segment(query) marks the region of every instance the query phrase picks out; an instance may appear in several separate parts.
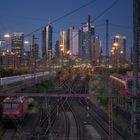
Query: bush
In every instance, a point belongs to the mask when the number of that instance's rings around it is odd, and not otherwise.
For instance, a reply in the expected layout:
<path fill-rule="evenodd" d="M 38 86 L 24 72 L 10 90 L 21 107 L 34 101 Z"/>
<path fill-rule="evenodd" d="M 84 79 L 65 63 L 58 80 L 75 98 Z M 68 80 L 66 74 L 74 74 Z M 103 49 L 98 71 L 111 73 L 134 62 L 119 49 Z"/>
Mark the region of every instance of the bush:
<path fill-rule="evenodd" d="M 99 99 L 99 105 L 102 106 L 106 107 L 107 109 L 108 105 L 108 98 L 103 97 Z"/>

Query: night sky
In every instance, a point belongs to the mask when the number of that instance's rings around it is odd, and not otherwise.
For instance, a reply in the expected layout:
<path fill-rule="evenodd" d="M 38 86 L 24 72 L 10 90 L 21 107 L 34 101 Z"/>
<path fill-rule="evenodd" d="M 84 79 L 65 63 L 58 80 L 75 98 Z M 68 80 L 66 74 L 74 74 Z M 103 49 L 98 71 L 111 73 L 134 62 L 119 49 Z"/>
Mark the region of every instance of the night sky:
<path fill-rule="evenodd" d="M 74 10 L 91 1 L 92 0 L 0 0 L 0 37 L 2 38 L 3 34 L 7 32 L 11 34 L 14 32 L 24 32 L 25 36 L 38 29 L 48 24 L 48 20 L 53 21 Z M 105 10 L 110 7 L 115 0 L 93 0 L 94 2 L 86 7 L 85 7 L 70 15 L 52 24 L 53 28 L 53 47 L 57 38 L 59 40 L 59 32 L 67 29 L 72 26 L 81 27 L 82 23 L 86 22 L 88 15 L 91 15 L 91 19 L 95 27 L 96 32 L 101 38 L 103 44 L 103 48 L 105 48 L 105 20 L 108 19 L 109 21 L 109 38 L 115 34 L 126 35 L 127 37 L 127 44 L 128 52 L 130 52 L 130 47 L 132 47 L 133 31 L 133 19 L 132 0 L 120 0 L 110 9 L 106 13 L 101 16 L 99 15 Z M 41 30 L 33 33 L 40 38 L 38 42 L 41 42 Z M 31 36 L 25 37 L 29 40 L 31 40 Z"/>

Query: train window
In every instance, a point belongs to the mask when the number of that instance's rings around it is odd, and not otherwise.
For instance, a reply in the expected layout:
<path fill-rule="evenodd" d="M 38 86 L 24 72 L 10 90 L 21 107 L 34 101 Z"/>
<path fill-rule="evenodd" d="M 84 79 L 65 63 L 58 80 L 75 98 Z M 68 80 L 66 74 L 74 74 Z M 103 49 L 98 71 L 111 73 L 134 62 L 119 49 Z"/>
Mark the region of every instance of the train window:
<path fill-rule="evenodd" d="M 12 103 L 12 109 L 17 109 L 19 106 L 20 105 L 16 103 Z"/>
<path fill-rule="evenodd" d="M 6 109 L 11 109 L 11 103 L 4 103 L 3 108 Z"/>

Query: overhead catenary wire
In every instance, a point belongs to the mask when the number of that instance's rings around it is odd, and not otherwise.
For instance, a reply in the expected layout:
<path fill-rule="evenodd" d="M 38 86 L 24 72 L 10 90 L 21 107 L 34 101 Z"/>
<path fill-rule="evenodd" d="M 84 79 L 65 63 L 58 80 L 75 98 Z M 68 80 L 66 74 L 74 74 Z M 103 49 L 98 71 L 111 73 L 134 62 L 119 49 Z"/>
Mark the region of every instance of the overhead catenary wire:
<path fill-rule="evenodd" d="M 95 18 L 90 22 L 94 22 L 101 17 L 112 8 L 119 2 L 119 0 L 115 0 L 111 5 L 104 10 Z"/>
<path fill-rule="evenodd" d="M 83 8 L 88 6 L 97 1 L 95 0 L 91 0 L 91 1 L 75 9 L 74 10 L 67 13 L 62 16 L 59 17 L 55 19 L 51 22 L 49 23 L 52 24 L 53 24 L 58 21 L 76 12 Z M 46 26 L 49 24 L 47 24 L 43 26 L 38 28 L 38 29 L 35 30 L 30 33 L 29 33 L 26 35 L 24 36 L 29 36 L 38 31 L 42 29 Z"/>
<path fill-rule="evenodd" d="M 75 9 L 74 10 L 67 13 L 62 16 L 59 17 L 55 19 L 51 22 L 49 23 L 52 24 L 53 24 L 62 19 L 78 11 L 83 8 L 88 6 L 97 1 L 95 0 L 91 0 L 91 1 Z M 43 29 L 44 27 L 48 25 L 49 24 L 47 24 L 43 26 L 38 28 L 35 30 L 29 33 L 24 35 L 24 37 L 27 37 L 32 35 L 36 32 Z M 12 44 L 7 44 L 5 48 L 6 48 L 10 45 Z"/>
<path fill-rule="evenodd" d="M 97 1 L 95 0 L 91 0 L 91 1 L 83 5 L 78 8 L 77 8 L 74 10 L 67 13 L 62 16 L 61 16 L 56 19 L 55 19 L 51 22 L 49 23 L 52 24 L 53 24 L 62 19 L 78 11 L 83 8 L 88 6 Z M 94 22 L 100 18 L 101 17 L 112 8 L 120 1 L 118 0 L 116 0 L 104 10 L 95 18 L 93 18 L 95 19 L 91 21 Z M 49 24 L 47 24 L 43 26 L 38 28 L 35 30 L 25 35 L 25 37 L 30 36 L 36 32 L 43 29 L 44 27 L 48 25 Z M 79 34 L 77 34 L 73 36 L 70 40 L 71 40 L 77 36 Z M 9 43 L 8 46 L 10 45 Z"/>
<path fill-rule="evenodd" d="M 101 17 L 112 8 L 120 1 L 118 0 L 116 0 L 104 10 L 95 18 L 93 18 L 95 19 L 91 21 L 94 22 L 100 18 Z M 72 37 L 70 40 L 71 40 L 77 36 L 78 34 L 79 33 L 76 34 L 73 36 Z M 103 25 L 104 24 L 100 25 L 103 26 Z"/>

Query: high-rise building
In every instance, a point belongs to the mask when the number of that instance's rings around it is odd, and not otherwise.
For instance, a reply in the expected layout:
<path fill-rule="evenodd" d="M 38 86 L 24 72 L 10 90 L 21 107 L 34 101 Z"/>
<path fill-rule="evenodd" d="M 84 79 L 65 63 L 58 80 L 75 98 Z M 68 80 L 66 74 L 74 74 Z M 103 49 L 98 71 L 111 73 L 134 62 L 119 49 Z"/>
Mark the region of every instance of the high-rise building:
<path fill-rule="evenodd" d="M 67 31 L 64 31 L 60 32 L 60 48 L 61 54 L 62 52 L 64 56 L 67 55 L 67 51 L 69 50 L 68 39 L 68 32 Z"/>
<path fill-rule="evenodd" d="M 92 59 L 92 55 L 91 50 L 92 52 L 91 48 L 92 50 L 91 45 L 91 36 L 93 38 L 94 35 L 95 37 L 95 28 L 92 24 L 91 26 L 90 17 L 91 16 L 88 16 L 88 19 L 87 23 L 84 24 L 82 28 L 82 32 L 83 30 L 82 35 L 82 53 L 80 53 L 82 58 L 85 58 L 91 60 Z"/>
<path fill-rule="evenodd" d="M 101 45 L 101 41 L 98 35 L 94 36 L 91 36 L 91 59 L 94 65 L 95 63 L 95 65 L 98 64 L 99 64 L 101 55 L 101 51 L 102 47 Z"/>
<path fill-rule="evenodd" d="M 24 34 L 21 32 L 14 32 L 12 36 L 11 43 L 12 44 L 11 48 L 12 52 L 16 55 L 16 61 L 15 62 L 17 67 L 20 67 L 22 63 L 22 61 L 24 50 Z"/>
<path fill-rule="evenodd" d="M 80 30 L 78 29 L 76 29 L 73 27 L 69 29 L 69 50 L 72 56 L 79 56 L 80 52 L 79 53 L 80 45 Z"/>
<path fill-rule="evenodd" d="M 12 52 L 17 54 L 21 56 L 22 56 L 24 49 L 24 34 L 20 32 L 14 32 L 12 38 L 11 43 L 12 41 L 12 44 L 11 48 Z"/>
<path fill-rule="evenodd" d="M 50 60 L 52 57 L 52 27 L 50 24 L 44 28 L 42 32 L 42 57 L 45 59 Z"/>

